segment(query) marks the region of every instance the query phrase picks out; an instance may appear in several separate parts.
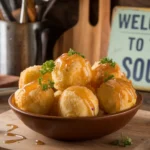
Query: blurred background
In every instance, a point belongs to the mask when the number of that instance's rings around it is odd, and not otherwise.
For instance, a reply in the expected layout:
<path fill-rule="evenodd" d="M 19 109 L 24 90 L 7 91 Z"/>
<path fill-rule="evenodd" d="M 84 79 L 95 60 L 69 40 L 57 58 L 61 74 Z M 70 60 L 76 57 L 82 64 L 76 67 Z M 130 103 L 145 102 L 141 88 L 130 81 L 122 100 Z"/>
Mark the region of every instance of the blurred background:
<path fill-rule="evenodd" d="M 0 0 L 0 53 L 0 74 L 8 74 L 19 75 L 20 71 L 29 66 L 36 64 L 42 64 L 46 60 L 55 59 L 61 54 L 68 51 L 70 47 L 75 50 L 84 54 L 92 63 L 97 60 L 103 57 L 107 56 L 110 33 L 111 21 L 113 9 L 116 6 L 121 6 L 142 7 L 146 8 L 150 6 L 150 2 L 147 0 L 136 0 L 132 1 L 128 0 L 21 0 Z"/>

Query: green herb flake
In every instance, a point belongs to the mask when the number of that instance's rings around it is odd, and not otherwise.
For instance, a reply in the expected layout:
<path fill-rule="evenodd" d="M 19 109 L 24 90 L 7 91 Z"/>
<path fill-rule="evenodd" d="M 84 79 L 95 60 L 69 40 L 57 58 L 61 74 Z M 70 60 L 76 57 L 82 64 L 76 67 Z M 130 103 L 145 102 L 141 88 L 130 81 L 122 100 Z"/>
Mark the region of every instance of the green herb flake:
<path fill-rule="evenodd" d="M 54 88 L 54 82 L 50 80 L 48 80 L 48 87 L 50 88 Z"/>
<path fill-rule="evenodd" d="M 55 66 L 55 64 L 53 60 L 48 60 L 50 61 L 46 61 L 45 64 L 44 62 L 40 71 L 42 75 L 43 75 L 49 72 L 52 72 Z"/>
<path fill-rule="evenodd" d="M 112 141 L 110 144 L 113 145 L 123 147 L 125 147 L 133 144 L 132 139 L 126 136 L 123 136 L 121 133 L 121 139 Z"/>
<path fill-rule="evenodd" d="M 114 78 L 114 75 L 109 75 L 108 77 L 104 79 L 104 82 L 108 82 L 106 81 L 110 80 Z"/>
<path fill-rule="evenodd" d="M 38 80 L 39 85 L 42 85 L 42 82 L 43 78 L 41 77 L 39 77 Z"/>
<path fill-rule="evenodd" d="M 42 83 L 43 79 L 41 76 L 39 79 L 38 77 L 38 82 L 41 87 L 43 91 L 48 90 L 50 88 L 54 88 L 54 82 L 50 80 L 47 81 L 47 83 Z"/>
<path fill-rule="evenodd" d="M 78 52 L 77 52 L 70 48 L 70 50 L 68 52 L 68 56 L 71 56 L 76 54 L 82 57 L 83 58 L 85 58 L 85 56 Z"/>
<path fill-rule="evenodd" d="M 48 84 L 42 84 L 42 90 L 44 91 L 48 90 Z"/>
<path fill-rule="evenodd" d="M 102 64 L 106 64 L 107 63 L 111 65 L 109 66 L 115 67 L 116 63 L 117 62 L 115 62 L 111 59 L 106 57 L 102 59 L 101 59 L 99 63 Z"/>

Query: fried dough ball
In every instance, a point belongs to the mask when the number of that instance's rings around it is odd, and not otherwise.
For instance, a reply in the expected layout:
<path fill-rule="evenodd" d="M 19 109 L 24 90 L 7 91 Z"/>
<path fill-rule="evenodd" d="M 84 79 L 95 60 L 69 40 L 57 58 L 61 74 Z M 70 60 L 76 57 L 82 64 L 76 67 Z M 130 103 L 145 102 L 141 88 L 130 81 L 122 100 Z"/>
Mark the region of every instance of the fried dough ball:
<path fill-rule="evenodd" d="M 123 72 L 122 73 L 118 64 L 115 64 L 115 66 L 112 66 L 108 63 L 103 64 L 98 62 L 95 62 L 93 66 L 92 67 L 92 85 L 94 88 L 98 88 L 104 81 L 106 79 L 111 75 L 113 75 L 115 79 L 116 78 L 122 78 L 126 80 L 126 77 L 124 73 Z"/>
<path fill-rule="evenodd" d="M 65 53 L 59 57 L 55 62 L 55 67 L 52 73 L 52 77 L 55 84 L 54 87 L 58 90 L 62 90 L 62 91 L 70 86 L 77 85 L 85 86 L 86 84 L 90 83 L 92 76 L 91 66 L 89 62 L 89 61 L 76 54 L 70 56 L 66 53 Z"/>
<path fill-rule="evenodd" d="M 58 104 L 59 108 L 59 112 L 60 116 L 67 117 L 75 117 L 96 116 L 98 114 L 99 110 L 99 106 L 97 97 L 94 95 L 92 91 L 85 87 L 81 86 L 72 86 L 63 91 L 63 92 L 61 96 Z"/>
<path fill-rule="evenodd" d="M 24 111 L 25 111 L 37 114 L 41 114 L 43 115 L 48 114 L 51 109 L 54 99 L 54 93 L 52 89 L 48 89 L 44 91 L 42 89 L 38 83 L 36 82 L 32 82 L 28 84 L 27 84 L 22 88 L 17 90 L 15 93 L 15 103 L 17 107 Z"/>
<path fill-rule="evenodd" d="M 132 83 L 130 81 L 126 81 L 122 79 L 118 78 L 117 79 L 113 79 L 109 80 L 106 82 L 102 83 L 102 84 L 97 90 L 97 96 L 99 100 L 100 106 L 102 106 L 103 110 L 107 113 L 111 114 L 119 112 L 130 108 L 135 105 L 137 97 L 136 93 L 133 87 L 132 88 Z"/>
<path fill-rule="evenodd" d="M 37 65 L 39 66 L 32 66 L 27 68 L 21 72 L 19 82 L 19 88 L 21 88 L 25 85 L 33 81 L 38 80 L 38 79 L 41 75 L 40 70 L 41 70 L 41 66 Z M 52 79 L 51 74 L 52 73 L 46 73 L 43 77 L 43 79 L 47 79 L 45 80 L 50 79 L 51 80 Z"/>

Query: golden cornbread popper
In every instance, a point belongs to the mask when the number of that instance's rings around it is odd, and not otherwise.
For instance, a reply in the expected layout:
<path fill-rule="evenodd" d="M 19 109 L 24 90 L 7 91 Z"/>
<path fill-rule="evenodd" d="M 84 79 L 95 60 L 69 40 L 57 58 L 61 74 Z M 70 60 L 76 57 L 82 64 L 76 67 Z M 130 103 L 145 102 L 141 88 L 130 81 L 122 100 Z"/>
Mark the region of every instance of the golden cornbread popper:
<path fill-rule="evenodd" d="M 58 90 L 64 90 L 70 86 L 78 85 L 85 86 L 91 82 L 92 76 L 91 66 L 88 60 L 84 58 L 84 56 L 72 50 L 71 50 L 67 53 L 65 53 L 60 56 L 60 57 L 55 60 L 55 67 L 52 73 L 52 78 L 55 84 L 54 87 Z"/>
<path fill-rule="evenodd" d="M 19 82 L 20 88 L 15 93 L 15 102 L 16 106 L 22 110 L 33 113 L 37 114 L 41 114 L 45 115 L 50 113 L 54 100 L 54 93 L 53 89 L 54 83 L 51 79 L 51 73 L 54 67 L 54 62 L 51 60 L 46 62 L 41 66 L 36 66 L 30 67 L 24 70 L 21 74 Z"/>
<path fill-rule="evenodd" d="M 25 85 L 31 82 L 36 80 L 36 82 L 41 75 L 41 74 L 40 70 L 42 69 L 42 66 L 39 65 L 37 66 L 32 66 L 27 68 L 21 72 L 19 82 L 19 88 L 21 88 Z M 52 79 L 50 71 L 49 73 L 45 74 L 43 78 L 47 80 L 47 79 L 51 80 Z"/>
<path fill-rule="evenodd" d="M 15 93 L 15 102 L 16 106 L 22 110 L 33 113 L 37 114 L 41 114 L 45 115 L 49 113 L 51 109 L 52 105 L 54 101 L 54 93 L 52 89 L 50 88 L 46 90 L 43 90 L 39 84 L 37 83 L 39 82 L 32 82 L 28 84 L 27 84 L 22 88 L 18 89 Z"/>
<path fill-rule="evenodd" d="M 101 84 L 102 85 L 98 88 L 97 89 L 97 96 L 99 100 L 100 105 L 105 112 L 109 114 L 117 113 L 118 112 L 128 109 L 132 107 L 136 104 L 136 101 L 137 97 L 136 92 L 133 87 L 131 82 L 129 81 L 124 80 L 120 78 L 115 78 L 117 79 L 111 79 Z"/>
<path fill-rule="evenodd" d="M 121 70 L 118 64 L 111 59 L 108 58 L 104 58 L 99 61 L 95 62 L 93 66 L 92 67 L 92 86 L 96 88 L 97 88 L 103 83 L 105 79 L 109 77 L 110 75 L 114 77 L 115 78 L 124 78 L 126 81 L 126 77 L 125 75 Z"/>
<path fill-rule="evenodd" d="M 60 116 L 67 117 L 78 117 L 93 116 L 97 116 L 97 115 L 99 111 L 99 105 L 97 97 L 94 95 L 92 91 L 85 87 L 81 86 L 72 86 L 63 91 L 63 92 L 61 96 L 58 104 L 59 110 L 59 112 Z"/>

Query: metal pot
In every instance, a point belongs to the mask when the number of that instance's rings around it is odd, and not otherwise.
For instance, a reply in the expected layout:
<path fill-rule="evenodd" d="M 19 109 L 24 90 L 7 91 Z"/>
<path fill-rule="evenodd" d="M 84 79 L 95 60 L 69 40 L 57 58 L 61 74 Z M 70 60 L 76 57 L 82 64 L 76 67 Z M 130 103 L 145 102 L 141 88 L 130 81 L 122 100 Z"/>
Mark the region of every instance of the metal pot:
<path fill-rule="evenodd" d="M 41 36 L 43 32 L 44 31 L 48 29 L 48 23 L 44 22 L 27 23 L 21 24 L 14 22 L 10 22 L 0 21 L 0 74 L 19 75 L 21 71 L 25 69 L 25 68 L 33 65 L 37 65 L 42 64 L 45 60 L 44 61 L 45 56 L 43 54 L 47 55 L 42 50 L 42 40 Z"/>

